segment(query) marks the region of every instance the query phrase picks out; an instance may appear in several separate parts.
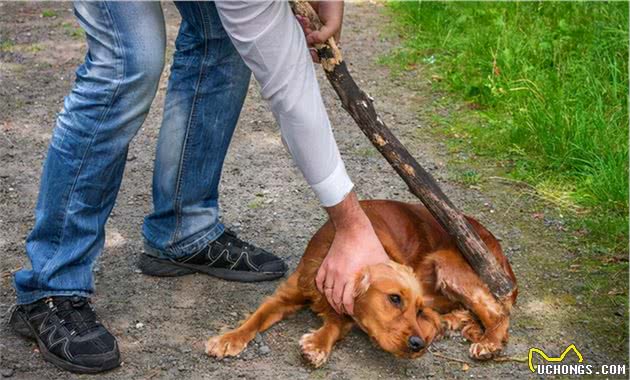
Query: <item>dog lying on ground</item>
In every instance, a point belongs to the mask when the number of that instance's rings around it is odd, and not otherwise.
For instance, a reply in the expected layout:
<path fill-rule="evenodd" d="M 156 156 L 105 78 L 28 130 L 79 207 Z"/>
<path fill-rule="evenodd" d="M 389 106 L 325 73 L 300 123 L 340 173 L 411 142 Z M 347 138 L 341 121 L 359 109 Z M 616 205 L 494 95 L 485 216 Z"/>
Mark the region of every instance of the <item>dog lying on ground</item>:
<path fill-rule="evenodd" d="M 327 300 L 316 288 L 315 278 L 319 267 L 333 241 L 334 227 L 330 221 L 320 228 L 310 241 L 296 271 L 239 327 L 225 334 L 210 338 L 206 346 L 206 354 L 219 358 L 238 355 L 255 336 L 307 304 L 323 319 L 322 327 L 301 337 L 300 344 L 303 357 L 316 367 L 323 365 L 328 358 L 335 343 L 344 337 L 355 323 L 383 349 L 399 357 L 414 358 L 421 356 L 432 342 L 448 330 L 460 330 L 463 336 L 471 342 L 469 353 L 472 358 L 480 360 L 489 359 L 498 354 L 507 342 L 510 312 L 518 294 L 516 290 L 506 299 L 498 302 L 458 250 L 455 243 L 424 206 L 393 201 L 375 200 L 360 202 L 390 259 L 388 263 L 365 267 L 357 276 L 355 284 L 353 317 L 336 313 Z M 473 218 L 467 216 L 468 220 L 507 273 L 516 282 L 513 272 L 496 238 Z"/>

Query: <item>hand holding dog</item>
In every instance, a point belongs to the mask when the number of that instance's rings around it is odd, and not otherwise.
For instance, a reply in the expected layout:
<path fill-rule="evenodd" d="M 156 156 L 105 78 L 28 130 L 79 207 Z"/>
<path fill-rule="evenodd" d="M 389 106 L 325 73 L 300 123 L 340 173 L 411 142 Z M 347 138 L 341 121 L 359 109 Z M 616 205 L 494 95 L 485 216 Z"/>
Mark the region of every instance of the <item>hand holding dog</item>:
<path fill-rule="evenodd" d="M 335 227 L 335 237 L 327 255 L 320 266 L 316 278 L 317 287 L 321 293 L 325 295 L 332 307 L 340 314 L 347 313 L 353 315 L 354 293 L 354 280 L 357 273 L 365 266 L 387 262 L 389 259 L 368 218 L 360 207 L 355 193 L 351 192 L 342 202 L 335 206 L 326 209 Z"/>

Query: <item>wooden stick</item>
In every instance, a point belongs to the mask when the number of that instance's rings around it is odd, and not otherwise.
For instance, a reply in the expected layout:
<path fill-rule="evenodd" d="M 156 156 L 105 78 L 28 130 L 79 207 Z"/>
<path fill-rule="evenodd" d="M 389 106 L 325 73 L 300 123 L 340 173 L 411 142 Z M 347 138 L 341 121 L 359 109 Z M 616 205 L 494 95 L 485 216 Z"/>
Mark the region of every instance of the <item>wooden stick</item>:
<path fill-rule="evenodd" d="M 451 357 L 447 355 L 439 353 L 440 352 L 433 351 L 429 349 L 429 352 L 433 355 L 437 357 L 445 359 L 451 361 L 459 363 L 468 365 L 472 365 L 472 363 L 468 362 L 469 361 L 459 359 L 457 358 Z"/>
<path fill-rule="evenodd" d="M 458 247 L 469 263 L 497 298 L 509 297 L 514 290 L 515 285 L 502 268 L 464 216 L 452 203 L 442 191 L 431 175 L 423 169 L 387 127 L 374 108 L 370 97 L 359 88 L 348 71 L 340 51 L 331 37 L 326 44 L 319 44 L 315 46 L 326 75 L 341 101 L 343 107 L 352 117 L 367 137 L 407 184 L 411 192 L 419 198 L 447 232 L 454 238 Z M 314 29 L 320 29 L 322 24 L 314 10 L 305 0 L 290 1 L 294 13 L 309 19 Z"/>
<path fill-rule="evenodd" d="M 504 356 L 500 356 L 498 357 L 493 357 L 492 361 L 501 363 L 504 362 L 512 362 L 527 363 L 528 361 L 528 357 L 522 357 Z"/>

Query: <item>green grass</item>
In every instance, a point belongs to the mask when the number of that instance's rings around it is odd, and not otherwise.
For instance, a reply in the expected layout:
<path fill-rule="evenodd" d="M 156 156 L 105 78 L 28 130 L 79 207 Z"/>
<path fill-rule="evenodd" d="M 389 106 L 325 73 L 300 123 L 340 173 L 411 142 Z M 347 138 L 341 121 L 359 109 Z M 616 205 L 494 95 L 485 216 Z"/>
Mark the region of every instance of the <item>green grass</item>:
<path fill-rule="evenodd" d="M 13 41 L 9 40 L 3 40 L 5 41 L 0 40 L 0 52 L 9 52 L 13 51 L 15 44 Z"/>
<path fill-rule="evenodd" d="M 75 24 L 67 22 L 65 22 L 61 24 L 61 25 L 66 35 L 74 39 L 80 40 L 84 39 L 85 35 L 83 29 L 79 26 Z"/>
<path fill-rule="evenodd" d="M 356 155 L 363 157 L 369 158 L 376 157 L 378 156 L 378 152 L 374 148 L 370 146 L 371 147 L 355 147 L 352 152 Z"/>
<path fill-rule="evenodd" d="M 495 157 L 508 166 L 510 175 L 531 184 L 542 194 L 562 207 L 575 211 L 575 223 L 588 232 L 586 239 L 613 252 L 627 252 L 628 226 L 628 3 L 570 2 L 503 2 L 499 3 L 425 2 L 389 2 L 388 6 L 394 17 L 396 30 L 402 38 L 402 46 L 384 60 L 399 70 L 410 70 L 419 65 L 428 70 L 428 77 L 437 76 L 436 86 L 466 100 L 475 116 L 449 125 L 450 133 L 468 136 L 477 154 Z"/>
<path fill-rule="evenodd" d="M 248 204 L 248 208 L 253 209 L 257 209 L 263 207 L 264 199 L 264 194 L 260 193 L 256 193 L 255 196 L 255 198 Z"/>
<path fill-rule="evenodd" d="M 473 186 L 478 185 L 481 181 L 482 177 L 480 173 L 479 173 L 474 169 L 467 169 L 465 170 L 461 170 L 454 173 L 453 179 L 457 182 L 464 185 L 469 186 Z"/>
<path fill-rule="evenodd" d="M 57 16 L 57 12 L 53 10 L 52 10 L 47 9 L 42 11 L 42 17 L 46 18 L 50 18 L 55 17 Z"/>

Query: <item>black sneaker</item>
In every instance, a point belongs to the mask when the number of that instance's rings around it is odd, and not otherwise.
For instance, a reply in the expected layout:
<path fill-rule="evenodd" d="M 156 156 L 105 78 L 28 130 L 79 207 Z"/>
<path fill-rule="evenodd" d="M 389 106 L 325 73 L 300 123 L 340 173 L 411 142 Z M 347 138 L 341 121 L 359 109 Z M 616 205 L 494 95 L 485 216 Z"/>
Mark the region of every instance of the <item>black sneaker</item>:
<path fill-rule="evenodd" d="M 287 266 L 283 260 L 264 250 L 249 244 L 238 238 L 234 232 L 227 229 L 220 237 L 202 249 L 190 256 L 177 259 L 163 259 L 145 254 L 140 255 L 138 266 L 142 273 L 153 276 L 180 276 L 199 272 L 227 280 L 245 282 L 252 282 L 273 280 L 283 276 L 287 270 Z M 149 246 L 146 251 L 151 251 Z"/>
<path fill-rule="evenodd" d="M 43 299 L 27 305 L 17 305 L 11 313 L 9 324 L 14 330 L 22 335 L 36 340 L 41 353 L 46 360 L 63 369 L 77 373 L 100 373 L 118 367 L 120 363 L 120 355 L 115 337 L 102 325 L 97 321 L 95 313 L 87 298 L 75 296 L 65 297 L 60 296 Z"/>

